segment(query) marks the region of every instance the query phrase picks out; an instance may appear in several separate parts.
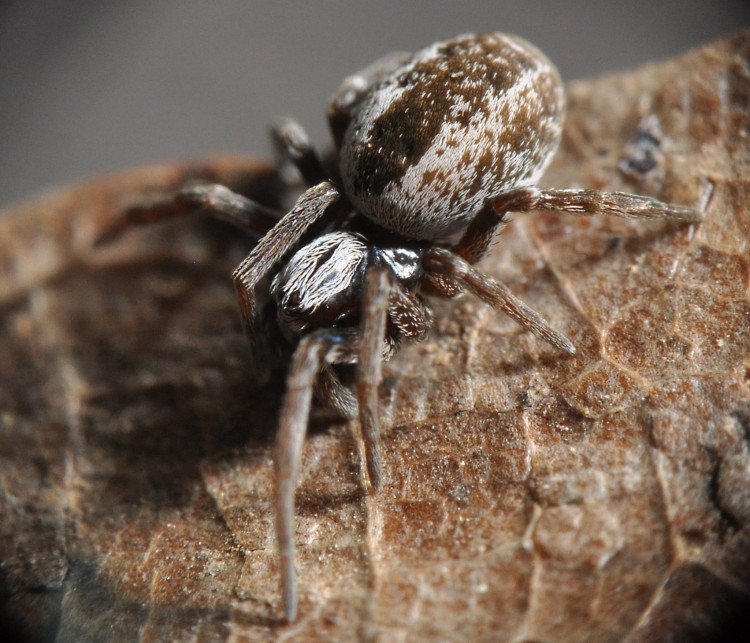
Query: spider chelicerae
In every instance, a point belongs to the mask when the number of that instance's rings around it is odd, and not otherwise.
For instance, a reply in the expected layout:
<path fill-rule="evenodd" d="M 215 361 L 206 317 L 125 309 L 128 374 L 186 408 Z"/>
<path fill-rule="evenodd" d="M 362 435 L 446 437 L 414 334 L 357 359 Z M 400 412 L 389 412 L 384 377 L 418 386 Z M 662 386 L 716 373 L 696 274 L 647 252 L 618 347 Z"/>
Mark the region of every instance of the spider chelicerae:
<path fill-rule="evenodd" d="M 241 316 L 259 379 L 267 375 L 273 352 L 265 336 L 268 311 L 275 311 L 279 337 L 293 349 L 281 411 L 275 455 L 275 512 L 285 619 L 296 618 L 298 601 L 295 564 L 294 491 L 313 396 L 346 417 L 359 417 L 369 490 L 380 487 L 378 396 L 382 361 L 390 357 L 402 342 L 423 339 L 433 320 L 425 295 L 451 298 L 467 290 L 566 354 L 575 354 L 574 344 L 498 282 L 473 267 L 486 253 L 508 212 L 551 210 L 586 215 L 601 213 L 634 218 L 666 218 L 695 223 L 702 217 L 694 208 L 670 205 L 645 196 L 574 189 L 540 189 L 535 186 L 560 142 L 564 117 L 564 92 L 558 73 L 550 61 L 532 45 L 517 37 L 497 33 L 466 35 L 432 45 L 414 54 L 391 54 L 346 80 L 330 101 L 328 116 L 335 142 L 337 168 L 326 169 L 300 126 L 290 118 L 276 123 L 272 132 L 286 162 L 295 165 L 308 187 L 285 215 L 217 184 L 190 184 L 172 194 L 127 210 L 103 238 L 110 238 L 131 225 L 204 210 L 239 226 L 257 239 L 257 244 L 233 274 Z M 357 364 L 355 394 L 341 380 L 339 366 Z"/>

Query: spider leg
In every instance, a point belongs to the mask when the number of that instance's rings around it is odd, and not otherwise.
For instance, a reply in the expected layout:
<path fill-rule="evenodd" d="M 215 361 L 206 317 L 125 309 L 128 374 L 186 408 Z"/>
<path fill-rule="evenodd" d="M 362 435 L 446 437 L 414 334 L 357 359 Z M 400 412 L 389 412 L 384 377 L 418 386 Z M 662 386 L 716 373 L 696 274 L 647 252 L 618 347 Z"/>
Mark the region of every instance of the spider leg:
<path fill-rule="evenodd" d="M 507 212 L 498 212 L 489 200 L 482 209 L 472 221 L 458 242 L 450 249 L 454 254 L 471 264 L 475 264 L 485 256 L 490 249 L 494 239 L 506 224 L 505 219 Z M 457 297 L 463 290 L 462 285 L 444 273 L 431 273 L 426 276 L 423 286 L 423 292 L 447 298 Z"/>
<path fill-rule="evenodd" d="M 496 211 L 501 212 L 511 211 L 522 212 L 537 210 L 557 211 L 589 216 L 597 214 L 606 214 L 626 218 L 664 218 L 696 224 L 702 220 L 702 213 L 694 208 L 666 203 L 650 197 L 617 192 L 604 192 L 580 189 L 542 189 L 530 187 L 514 190 L 502 195 L 493 200 L 492 204 Z"/>
<path fill-rule="evenodd" d="M 357 382 L 357 394 L 359 405 L 360 424 L 364 446 L 366 467 L 371 490 L 376 491 L 381 485 L 381 462 L 379 450 L 380 437 L 378 407 L 378 388 L 382 378 L 383 343 L 386 336 L 387 315 L 389 306 L 389 296 L 392 290 L 394 281 L 391 271 L 384 267 L 375 267 L 368 271 L 366 278 L 362 312 L 362 336 L 358 361 Z"/>
<path fill-rule="evenodd" d="M 322 218 L 329 206 L 339 199 L 339 193 L 332 183 L 326 181 L 306 190 L 298 199 L 295 205 L 256 245 L 250 253 L 235 270 L 232 276 L 235 285 L 242 321 L 255 361 L 255 375 L 261 381 L 268 376 L 265 366 L 267 351 L 267 346 L 263 339 L 262 325 L 258 312 L 255 290 L 258 283 L 285 254 L 295 247 L 310 226 Z"/>
<path fill-rule="evenodd" d="M 488 202 L 472 221 L 463 235 L 452 249 L 452 252 L 472 264 L 477 263 L 489 250 L 493 240 L 497 234 L 506 225 L 505 218 L 507 212 L 495 207 L 493 202 Z"/>
<path fill-rule="evenodd" d="M 281 213 L 258 203 L 239 194 L 222 185 L 216 184 L 193 184 L 184 187 L 172 193 L 155 197 L 150 200 L 127 209 L 104 230 L 98 237 L 95 244 L 100 245 L 111 241 L 131 226 L 147 224 L 200 212 L 204 212 L 238 227 L 257 239 L 270 230 L 281 217 Z"/>
<path fill-rule="evenodd" d="M 453 255 L 473 264 L 477 262 L 488 252 L 499 228 L 505 224 L 505 217 L 509 211 L 522 212 L 534 210 L 552 210 L 588 216 L 606 214 L 627 218 L 663 218 L 693 223 L 701 222 L 702 213 L 691 207 L 670 204 L 645 196 L 614 192 L 601 192 L 593 190 L 520 188 L 502 195 L 489 202 L 472 221 L 464 234 L 452 249 Z M 512 317 L 547 341 L 567 352 L 573 347 L 567 339 L 559 344 L 548 335 L 552 330 L 545 321 L 511 294 L 505 285 L 489 280 L 478 272 L 471 278 L 474 286 L 464 281 L 464 285 L 491 304 L 504 310 Z M 436 267 L 432 274 L 428 274 L 425 285 L 428 292 L 447 297 L 453 297 L 463 288 L 451 272 L 456 266 L 448 270 L 447 259 L 433 257 Z M 491 282 L 493 286 L 482 285 L 482 279 Z"/>
<path fill-rule="evenodd" d="M 325 405 L 333 409 L 340 415 L 345 418 L 350 419 L 356 417 L 358 413 L 358 405 L 357 400 L 349 388 L 342 383 L 331 365 L 324 365 L 321 369 L 315 384 L 314 394 Z"/>
<path fill-rule="evenodd" d="M 694 208 L 670 204 L 645 196 L 614 192 L 602 192 L 593 190 L 521 188 L 501 195 L 488 203 L 473 220 L 462 237 L 452 249 L 455 254 L 472 264 L 476 263 L 487 253 L 496 234 L 498 226 L 503 226 L 508 211 L 523 212 L 534 210 L 550 210 L 590 216 L 597 214 L 606 214 L 627 218 L 664 218 L 693 223 L 702 221 L 702 214 Z"/>
<path fill-rule="evenodd" d="M 275 455 L 275 473 L 276 477 L 275 494 L 276 533 L 280 562 L 281 589 L 285 617 L 288 622 L 296 619 L 298 599 L 295 560 L 294 494 L 315 381 L 322 364 L 336 362 L 341 351 L 350 352 L 358 341 L 359 331 L 349 332 L 343 330 L 330 328 L 317 331 L 303 337 L 298 344 L 291 362 L 287 378 L 286 391 L 281 409 Z"/>
<path fill-rule="evenodd" d="M 506 285 L 501 282 L 491 279 L 477 270 L 466 261 L 448 250 L 436 247 L 428 250 L 424 257 L 423 264 L 426 270 L 456 281 L 488 304 L 500 310 L 536 335 L 556 348 L 572 355 L 576 353 L 575 347 L 569 339 L 553 329 L 547 321 L 517 298 Z"/>
<path fill-rule="evenodd" d="M 431 313 L 418 296 L 406 290 L 395 278 L 390 269 L 384 266 L 370 268 L 366 277 L 363 298 L 360 351 L 358 359 L 357 388 L 360 423 L 365 455 L 365 461 L 371 492 L 377 491 L 381 484 L 381 464 L 379 448 L 380 441 L 378 388 L 382 380 L 382 364 L 401 339 L 419 340 L 424 337 L 433 322 Z"/>
<path fill-rule="evenodd" d="M 282 157 L 290 161 L 299 171 L 307 185 L 312 186 L 326 179 L 326 174 L 321 161 L 311 143 L 305 130 L 296 120 L 289 118 L 283 118 L 274 122 L 271 127 L 272 138 Z"/>

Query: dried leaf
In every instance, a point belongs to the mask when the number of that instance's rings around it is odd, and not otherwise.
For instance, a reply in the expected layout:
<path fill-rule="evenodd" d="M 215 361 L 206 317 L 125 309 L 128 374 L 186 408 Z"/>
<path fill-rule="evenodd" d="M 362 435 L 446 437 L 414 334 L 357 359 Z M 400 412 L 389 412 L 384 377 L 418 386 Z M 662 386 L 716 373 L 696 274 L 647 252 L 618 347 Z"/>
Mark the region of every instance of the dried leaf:
<path fill-rule="evenodd" d="M 706 207 L 706 221 L 699 226 L 540 214 L 517 218 L 482 269 L 501 278 L 578 345 L 579 355 L 566 358 L 474 299 L 435 303 L 437 326 L 428 342 L 403 349 L 387 367 L 382 395 L 384 427 L 384 487 L 369 497 L 361 485 L 355 428 L 318 411 L 313 420 L 297 496 L 301 602 L 299 623 L 281 626 L 276 562 L 270 516 L 271 446 L 282 387 L 254 389 L 228 274 L 249 246 L 215 222 L 181 221 L 134 232 L 110 248 L 94 250 L 90 241 L 121 207 L 197 172 L 231 184 L 249 177 L 243 191 L 269 196 L 275 187 L 273 171 L 259 162 L 223 158 L 202 164 L 132 170 L 57 191 L 10 211 L 0 218 L 0 337 L 1 577 L 5 614 L 28 636 L 61 640 L 269 640 L 294 635 L 296 640 L 404 639 L 415 640 L 699 640 L 721 631 L 750 590 L 750 304 L 748 293 L 750 219 L 750 30 L 733 38 L 634 72 L 571 85 L 565 142 L 544 183 L 651 193 L 664 200 Z"/>

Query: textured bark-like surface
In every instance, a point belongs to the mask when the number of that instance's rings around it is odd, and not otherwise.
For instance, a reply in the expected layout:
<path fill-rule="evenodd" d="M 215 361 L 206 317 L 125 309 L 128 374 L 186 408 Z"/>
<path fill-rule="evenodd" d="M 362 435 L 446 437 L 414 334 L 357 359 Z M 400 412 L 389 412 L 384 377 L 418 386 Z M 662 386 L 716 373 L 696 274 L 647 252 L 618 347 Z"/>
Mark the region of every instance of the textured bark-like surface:
<path fill-rule="evenodd" d="M 282 626 L 270 509 L 271 449 L 282 387 L 253 388 L 229 274 L 249 246 L 217 223 L 194 219 L 131 232 L 110 248 L 91 249 L 92 236 L 123 206 L 155 188 L 174 185 L 196 168 L 144 168 L 58 191 L 8 212 L 0 220 L 0 507 L 0 569 L 5 615 L 33 637 L 62 640 L 399 640 L 701 640 L 722 630 L 750 592 L 750 206 L 750 31 L 733 38 L 635 72 L 571 85 L 565 142 L 544 184 L 649 193 L 665 200 L 706 207 L 706 221 L 699 226 L 544 214 L 517 217 L 482 268 L 503 280 L 577 344 L 580 354 L 567 358 L 471 298 L 436 305 L 437 327 L 427 342 L 402 350 L 387 367 L 382 389 L 384 484 L 379 494 L 367 497 L 361 484 L 355 426 L 315 414 L 297 495 L 301 603 L 298 623 Z M 200 171 L 251 191 L 272 192 L 274 173 L 261 164 L 227 159 L 207 162 Z"/>

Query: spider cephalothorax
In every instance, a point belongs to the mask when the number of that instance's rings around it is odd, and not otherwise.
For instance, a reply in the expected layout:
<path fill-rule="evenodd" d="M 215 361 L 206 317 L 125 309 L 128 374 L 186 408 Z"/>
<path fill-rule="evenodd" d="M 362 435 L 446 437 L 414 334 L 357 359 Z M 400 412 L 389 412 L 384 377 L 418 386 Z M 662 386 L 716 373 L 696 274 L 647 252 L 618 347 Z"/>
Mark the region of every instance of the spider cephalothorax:
<path fill-rule="evenodd" d="M 404 341 L 420 339 L 430 329 L 432 316 L 424 294 L 450 297 L 467 290 L 513 318 L 526 328 L 568 355 L 576 352 L 572 343 L 513 295 L 507 287 L 472 267 L 484 254 L 508 211 L 553 210 L 587 215 L 601 213 L 627 217 L 659 217 L 697 223 L 701 215 L 692 208 L 669 205 L 644 196 L 571 189 L 538 189 L 535 185 L 558 146 L 563 126 L 564 94 L 557 70 L 541 52 L 520 38 L 497 34 L 465 35 L 432 45 L 414 54 L 392 54 L 346 80 L 329 104 L 329 119 L 336 144 L 340 180 L 329 178 L 301 127 L 289 119 L 277 123 L 273 132 L 287 162 L 294 163 L 309 186 L 287 214 L 277 212 L 218 185 L 194 185 L 126 212 L 115 228 L 204 209 L 249 230 L 259 241 L 233 274 L 243 322 L 259 377 L 267 375 L 269 347 L 264 335 L 266 311 L 276 310 L 277 337 L 293 350 L 277 438 L 275 511 L 285 617 L 294 620 L 297 610 L 297 587 L 294 560 L 294 487 L 313 394 L 345 416 L 359 416 L 370 491 L 380 486 L 378 399 L 381 365 Z M 357 364 L 356 395 L 341 382 L 336 365 Z M 269 297 L 274 306 L 259 305 Z"/>

